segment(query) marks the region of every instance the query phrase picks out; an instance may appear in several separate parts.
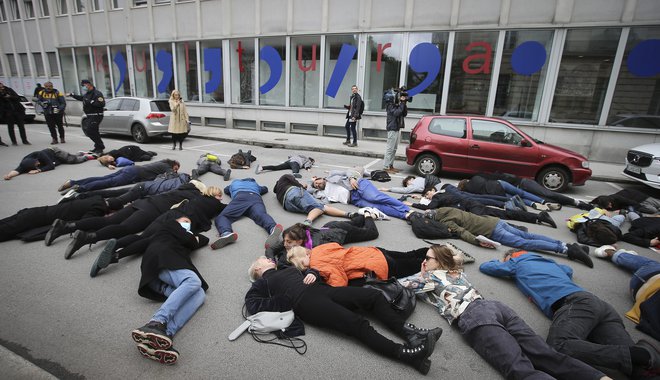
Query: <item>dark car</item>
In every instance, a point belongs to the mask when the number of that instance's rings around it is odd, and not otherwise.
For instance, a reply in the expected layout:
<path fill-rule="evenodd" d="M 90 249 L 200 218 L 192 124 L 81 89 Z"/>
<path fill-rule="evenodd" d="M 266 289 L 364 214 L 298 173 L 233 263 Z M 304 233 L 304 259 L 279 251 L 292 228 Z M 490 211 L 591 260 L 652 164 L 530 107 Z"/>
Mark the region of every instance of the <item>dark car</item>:
<path fill-rule="evenodd" d="M 507 121 L 498 118 L 475 116 L 440 116 L 431 115 L 422 117 L 412 131 L 409 145 L 406 149 L 407 163 L 414 166 L 419 175 L 432 174 L 437 175 L 440 171 L 465 173 L 496 172 L 508 173 L 527 178 L 532 178 L 548 189 L 560 192 L 566 190 L 569 184 L 582 185 L 590 178 L 592 173 L 587 160 L 584 156 L 563 148 L 544 143 L 529 136 Z"/>

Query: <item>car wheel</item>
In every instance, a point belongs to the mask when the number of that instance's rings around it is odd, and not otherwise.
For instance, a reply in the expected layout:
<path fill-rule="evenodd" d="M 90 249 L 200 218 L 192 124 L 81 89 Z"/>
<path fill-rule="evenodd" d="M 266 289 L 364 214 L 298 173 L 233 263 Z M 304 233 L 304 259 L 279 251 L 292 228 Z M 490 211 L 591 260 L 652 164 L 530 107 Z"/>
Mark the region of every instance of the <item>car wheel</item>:
<path fill-rule="evenodd" d="M 437 175 L 439 174 L 441 168 L 441 164 L 440 160 L 437 156 L 433 154 L 425 153 L 418 157 L 415 163 L 415 170 L 419 175 L 424 176 L 428 174 Z"/>
<path fill-rule="evenodd" d="M 537 182 L 547 189 L 552 191 L 559 192 L 564 192 L 568 187 L 570 181 L 570 177 L 568 171 L 560 167 L 549 167 L 542 170 L 537 177 Z"/>
<path fill-rule="evenodd" d="M 132 126 L 131 132 L 134 140 L 139 143 L 143 143 L 147 142 L 149 138 L 147 134 L 146 130 L 144 126 L 140 124 L 136 124 Z"/>

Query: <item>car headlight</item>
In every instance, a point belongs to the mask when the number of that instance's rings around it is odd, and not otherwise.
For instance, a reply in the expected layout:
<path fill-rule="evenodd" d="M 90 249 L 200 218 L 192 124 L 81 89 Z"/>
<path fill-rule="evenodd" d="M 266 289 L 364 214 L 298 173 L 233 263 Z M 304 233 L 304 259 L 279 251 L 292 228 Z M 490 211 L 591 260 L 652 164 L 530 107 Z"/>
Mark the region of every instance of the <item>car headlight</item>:
<path fill-rule="evenodd" d="M 589 168 L 589 162 L 587 161 L 582 161 L 581 164 L 582 167 L 585 168 Z"/>

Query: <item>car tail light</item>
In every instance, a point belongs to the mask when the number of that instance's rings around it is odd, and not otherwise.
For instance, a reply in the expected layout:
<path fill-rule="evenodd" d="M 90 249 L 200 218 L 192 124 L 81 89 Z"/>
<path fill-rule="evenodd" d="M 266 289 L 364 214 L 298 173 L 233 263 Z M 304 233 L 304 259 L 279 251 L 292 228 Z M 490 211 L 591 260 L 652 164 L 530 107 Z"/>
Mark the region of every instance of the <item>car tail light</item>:
<path fill-rule="evenodd" d="M 165 118 L 166 116 L 165 114 L 161 113 L 149 113 L 146 117 L 146 119 L 156 119 Z"/>
<path fill-rule="evenodd" d="M 411 133 L 410 138 L 410 144 L 412 144 L 416 141 L 417 135 L 416 133 Z"/>

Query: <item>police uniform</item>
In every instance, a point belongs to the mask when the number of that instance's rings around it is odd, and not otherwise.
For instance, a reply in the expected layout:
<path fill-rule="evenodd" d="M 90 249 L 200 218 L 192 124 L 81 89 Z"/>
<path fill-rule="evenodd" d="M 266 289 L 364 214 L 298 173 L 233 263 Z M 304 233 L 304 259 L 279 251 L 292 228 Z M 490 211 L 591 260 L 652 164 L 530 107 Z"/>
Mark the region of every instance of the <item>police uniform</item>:
<path fill-rule="evenodd" d="M 46 90 L 48 89 L 43 89 L 37 94 L 39 105 L 42 107 L 46 122 L 48 126 L 52 139 L 51 144 L 57 144 L 57 132 L 59 132 L 60 140 L 61 143 L 65 143 L 65 135 L 63 125 L 63 116 L 66 105 L 66 101 L 64 95 L 56 89 Z"/>
<path fill-rule="evenodd" d="M 86 116 L 82 123 L 83 132 L 94 142 L 94 147 L 93 151 L 96 153 L 102 153 L 105 148 L 99 132 L 99 126 L 103 118 L 103 114 L 105 105 L 105 100 L 103 94 L 94 87 L 94 88 L 83 95 L 72 95 L 72 97 L 83 102 L 83 111 Z"/>

